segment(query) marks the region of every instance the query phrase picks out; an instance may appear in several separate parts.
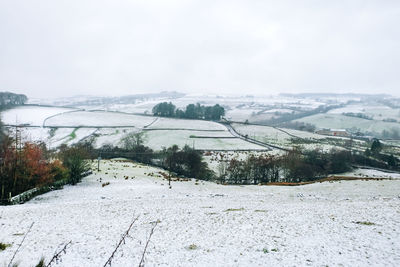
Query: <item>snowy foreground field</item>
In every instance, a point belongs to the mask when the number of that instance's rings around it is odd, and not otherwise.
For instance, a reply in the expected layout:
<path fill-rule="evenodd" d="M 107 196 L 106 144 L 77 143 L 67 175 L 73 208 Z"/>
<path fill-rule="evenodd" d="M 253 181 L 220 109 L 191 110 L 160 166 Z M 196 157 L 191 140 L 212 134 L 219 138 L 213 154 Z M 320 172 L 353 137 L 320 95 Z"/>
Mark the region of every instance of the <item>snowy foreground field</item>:
<path fill-rule="evenodd" d="M 0 253 L 0 266 L 6 266 L 30 225 L 34 222 L 31 232 L 27 236 L 15 259 L 22 266 L 34 266 L 42 255 L 48 260 L 60 245 L 72 241 L 58 266 L 103 266 L 114 249 L 122 234 L 126 230 L 134 217 L 139 216 L 131 231 L 131 236 L 117 253 L 111 266 L 138 266 L 153 221 L 159 221 L 145 256 L 145 266 L 400 266 L 400 180 L 327 182 L 295 187 L 269 186 L 226 186 L 194 180 L 183 182 L 174 181 L 170 190 L 166 181 L 156 173 L 163 170 L 133 163 L 114 160 L 101 163 L 101 172 L 87 177 L 80 184 L 42 195 L 22 205 L 0 207 L 0 242 L 12 245 Z M 102 188 L 104 182 L 111 183 Z"/>

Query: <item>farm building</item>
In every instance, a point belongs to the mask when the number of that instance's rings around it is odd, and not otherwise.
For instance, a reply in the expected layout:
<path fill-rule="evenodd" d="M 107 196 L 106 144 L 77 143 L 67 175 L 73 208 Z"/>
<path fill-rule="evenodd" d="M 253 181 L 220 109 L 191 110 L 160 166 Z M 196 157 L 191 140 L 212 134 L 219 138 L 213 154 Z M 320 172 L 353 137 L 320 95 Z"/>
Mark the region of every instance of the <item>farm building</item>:
<path fill-rule="evenodd" d="M 349 137 L 351 135 L 344 129 L 324 129 L 316 132 L 317 134 L 333 136 Z"/>

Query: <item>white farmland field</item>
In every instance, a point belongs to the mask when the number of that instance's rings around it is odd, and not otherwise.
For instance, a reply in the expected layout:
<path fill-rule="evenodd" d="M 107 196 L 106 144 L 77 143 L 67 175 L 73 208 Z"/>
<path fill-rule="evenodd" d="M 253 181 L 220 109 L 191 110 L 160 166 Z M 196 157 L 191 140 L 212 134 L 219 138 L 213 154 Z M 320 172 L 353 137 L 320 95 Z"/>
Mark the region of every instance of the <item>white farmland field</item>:
<path fill-rule="evenodd" d="M 97 129 L 93 128 L 60 128 L 56 129 L 37 127 L 20 127 L 22 142 L 42 142 L 46 144 L 50 148 L 56 148 L 63 144 L 71 145 L 79 142 L 95 133 Z M 9 132 L 12 136 L 16 135 L 14 129 L 9 127 Z"/>
<path fill-rule="evenodd" d="M 70 108 L 51 107 L 29 106 L 21 106 L 10 109 L 1 112 L 1 119 L 4 124 L 14 125 L 17 124 L 27 124 L 33 126 L 42 126 L 45 119 L 51 116 L 68 112 L 75 110 Z"/>
<path fill-rule="evenodd" d="M 36 107 L 26 110 L 20 114 L 29 117 L 32 110 L 40 110 L 42 115 L 36 118 L 36 124 L 46 126 L 43 128 L 36 127 L 26 128 L 22 130 L 25 141 L 40 141 L 46 143 L 49 147 L 54 148 L 62 144 L 72 145 L 88 137 L 94 139 L 94 146 L 97 148 L 107 144 L 115 146 L 121 146 L 121 141 L 128 133 L 136 133 L 144 129 L 146 132 L 145 144 L 155 150 L 159 150 L 176 144 L 181 147 L 185 145 L 193 146 L 197 149 L 212 150 L 264 150 L 265 148 L 242 140 L 231 135 L 225 126 L 211 121 L 178 119 L 136 115 L 116 112 L 96 111 L 73 111 L 65 109 L 70 112 L 58 113 L 65 110 L 56 108 L 50 112 L 45 108 Z"/>
<path fill-rule="evenodd" d="M 252 138 L 262 142 L 265 142 L 271 144 L 278 145 L 282 147 L 290 147 L 292 137 L 289 135 L 273 127 L 267 126 L 252 125 L 240 124 L 232 124 L 232 126 L 239 134 L 246 135 L 250 138 Z"/>
<path fill-rule="evenodd" d="M 148 125 L 153 122 L 156 118 L 155 117 L 135 115 L 123 113 L 114 112 L 96 111 L 77 111 L 58 115 L 50 118 L 45 121 L 45 126 L 60 127 L 127 127 L 131 127 L 142 128 Z"/>
<path fill-rule="evenodd" d="M 309 150 L 320 149 L 326 152 L 334 148 L 341 149 L 346 146 L 346 141 L 350 140 L 349 138 L 326 136 L 308 132 L 283 128 L 276 128 L 267 126 L 240 124 L 232 124 L 235 130 L 241 134 L 265 143 L 278 146 L 282 148 L 290 149 L 294 147 L 299 147 L 300 149 Z M 352 144 L 354 149 L 358 149 L 365 150 L 365 141 L 353 140 Z"/>
<path fill-rule="evenodd" d="M 96 132 L 96 136 L 94 139 L 94 146 L 95 148 L 99 148 L 104 145 L 108 145 L 117 146 L 121 147 L 121 140 L 126 136 L 131 133 L 136 133 L 140 131 L 139 129 L 133 128 L 101 128 L 103 129 L 98 129 Z"/>
<path fill-rule="evenodd" d="M 360 104 L 348 105 L 342 108 L 334 109 L 329 111 L 328 114 L 332 114 L 353 113 L 361 113 L 371 117 L 375 120 L 392 119 L 400 120 L 400 109 L 394 109 L 384 105 L 361 103 Z"/>
<path fill-rule="evenodd" d="M 164 147 L 167 148 L 175 144 L 182 148 L 183 146 L 187 145 L 196 149 L 205 150 L 265 150 L 265 148 L 242 140 L 238 138 L 217 138 L 220 137 L 234 137 L 228 132 L 203 131 L 171 130 L 151 130 L 149 131 L 145 131 L 145 144 L 154 150 L 160 150 Z M 195 138 L 198 137 L 204 137 L 207 136 L 213 138 Z"/>
<path fill-rule="evenodd" d="M 90 136 L 97 131 L 96 130 L 95 128 L 58 128 L 55 132 L 55 136 L 50 138 L 49 143 L 51 147 L 55 148 L 62 144 L 71 145 L 77 143 Z"/>
<path fill-rule="evenodd" d="M 210 121 L 200 120 L 177 119 L 171 118 L 158 118 L 155 122 L 148 127 L 146 128 L 151 129 L 188 129 L 212 131 L 227 131 L 226 127 L 218 123 Z"/>
<path fill-rule="evenodd" d="M 241 108 L 240 108 L 233 108 L 235 109 L 227 110 L 226 113 L 225 117 L 229 120 L 234 121 L 238 121 L 243 122 L 255 115 L 258 112 L 262 111 L 262 109 Z"/>
<path fill-rule="evenodd" d="M 101 170 L 85 178 L 77 186 L 66 186 L 61 190 L 46 193 L 22 205 L 0 206 L 0 241 L 12 245 L 0 253 L 0 265 L 7 265 L 32 222 L 33 227 L 16 255 L 15 261 L 21 266 L 34 266 L 43 255 L 48 261 L 61 246 L 71 241 L 57 266 L 103 266 L 133 219 L 139 216 L 131 231 L 131 235 L 116 253 L 112 261 L 113 266 L 138 266 L 147 239 L 153 222 L 159 221 L 145 256 L 146 266 L 400 266 L 400 221 L 399 204 L 400 180 L 326 182 L 294 187 L 270 186 L 225 186 L 203 181 L 172 182 L 172 189 L 168 188 L 167 182 L 158 176 L 150 178 L 149 173 L 158 173 L 160 169 L 128 162 L 101 161 Z M 102 188 L 107 181 L 111 184 Z"/>

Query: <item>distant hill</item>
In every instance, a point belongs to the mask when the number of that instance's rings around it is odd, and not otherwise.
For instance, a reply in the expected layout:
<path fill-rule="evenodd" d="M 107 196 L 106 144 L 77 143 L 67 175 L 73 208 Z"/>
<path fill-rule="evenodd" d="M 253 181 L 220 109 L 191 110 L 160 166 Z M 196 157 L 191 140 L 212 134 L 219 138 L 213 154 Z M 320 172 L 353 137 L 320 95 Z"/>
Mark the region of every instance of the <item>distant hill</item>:
<path fill-rule="evenodd" d="M 131 104 L 135 103 L 139 101 L 151 100 L 168 99 L 174 99 L 179 98 L 185 96 L 185 94 L 180 92 L 172 91 L 163 91 L 159 93 L 136 94 L 114 97 L 109 97 L 84 95 L 68 97 L 52 99 L 36 99 L 29 102 L 32 104 L 41 104 L 61 106 L 95 106 L 109 104 Z"/>
<path fill-rule="evenodd" d="M 391 97 L 391 95 L 385 94 L 367 94 L 347 93 L 300 93 L 296 94 L 286 93 L 281 93 L 280 96 L 287 97 L 292 97 L 296 98 L 300 97 L 301 98 L 313 98 L 334 97 L 348 97 L 355 98 L 353 97 L 366 98 L 372 98 L 370 97 L 377 98 L 384 98 Z"/>

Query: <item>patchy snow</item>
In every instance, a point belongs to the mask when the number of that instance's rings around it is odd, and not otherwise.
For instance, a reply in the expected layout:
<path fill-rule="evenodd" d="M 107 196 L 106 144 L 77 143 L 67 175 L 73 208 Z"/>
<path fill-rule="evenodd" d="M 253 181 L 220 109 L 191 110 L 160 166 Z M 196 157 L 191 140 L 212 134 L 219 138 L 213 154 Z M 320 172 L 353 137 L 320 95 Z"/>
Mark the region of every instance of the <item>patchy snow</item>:
<path fill-rule="evenodd" d="M 13 245 L 0 252 L 0 264 L 6 265 L 32 222 L 35 223 L 16 257 L 21 266 L 33 266 L 44 255 L 48 261 L 61 244 L 72 241 L 58 266 L 103 266 L 134 216 L 139 216 L 139 220 L 135 223 L 130 235 L 112 261 L 113 266 L 125 266 L 138 265 L 152 222 L 159 220 L 145 257 L 147 266 L 392 266 L 400 266 L 400 221 L 399 204 L 400 180 L 327 182 L 295 187 L 265 186 L 224 186 L 202 181 L 172 182 L 172 189 L 168 189 L 167 182 L 158 177 L 150 177 L 145 174 L 160 171 L 155 168 L 125 162 L 101 161 L 102 171 L 85 178 L 82 183 L 42 195 L 22 205 L 0 207 L 0 241 Z M 109 186 L 101 187 L 103 182 L 110 182 Z"/>
<path fill-rule="evenodd" d="M 118 129 L 110 128 L 103 128 L 96 131 L 96 135 L 97 135 L 94 139 L 94 146 L 95 148 L 99 148 L 104 145 L 108 145 L 117 146 L 121 147 L 121 140 L 126 136 L 131 133 L 135 133 L 139 132 L 139 129 L 133 128 L 116 128 Z"/>
<path fill-rule="evenodd" d="M 19 129 L 21 133 L 22 142 L 43 142 L 50 148 L 55 148 L 62 144 L 72 145 L 90 136 L 97 131 L 95 128 L 53 128 L 31 127 L 22 127 Z M 15 136 L 15 127 L 8 127 L 8 132 L 11 136 Z"/>
<path fill-rule="evenodd" d="M 44 142 L 48 139 L 50 130 L 49 128 L 35 127 L 21 127 L 19 129 L 21 133 L 22 142 Z M 15 137 L 15 127 L 8 127 L 8 132 L 11 136 Z"/>
<path fill-rule="evenodd" d="M 47 140 L 48 144 L 51 148 L 55 148 L 63 144 L 70 145 L 76 144 L 77 143 L 90 136 L 96 132 L 96 128 L 57 128 L 59 129 L 54 129 L 49 132 L 50 136 Z"/>
<path fill-rule="evenodd" d="M 33 126 L 42 126 L 45 119 L 49 117 L 54 115 L 72 111 L 75 110 L 70 108 L 51 107 L 29 106 L 21 106 L 10 109 L 1 112 L 1 119 L 4 124 L 8 124 L 12 125 L 19 124 L 27 124 Z"/>

